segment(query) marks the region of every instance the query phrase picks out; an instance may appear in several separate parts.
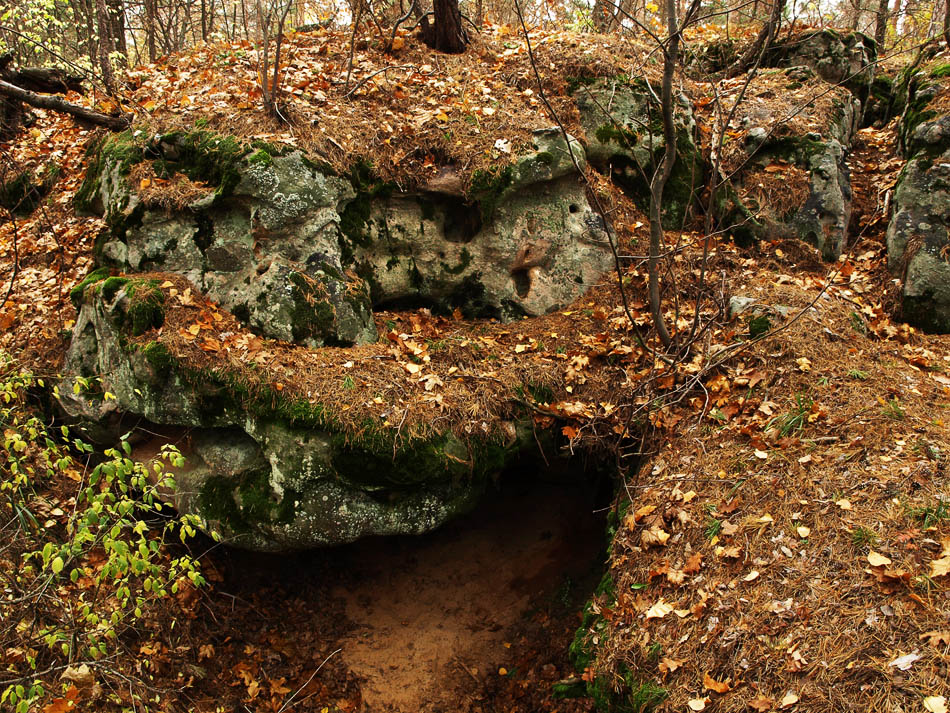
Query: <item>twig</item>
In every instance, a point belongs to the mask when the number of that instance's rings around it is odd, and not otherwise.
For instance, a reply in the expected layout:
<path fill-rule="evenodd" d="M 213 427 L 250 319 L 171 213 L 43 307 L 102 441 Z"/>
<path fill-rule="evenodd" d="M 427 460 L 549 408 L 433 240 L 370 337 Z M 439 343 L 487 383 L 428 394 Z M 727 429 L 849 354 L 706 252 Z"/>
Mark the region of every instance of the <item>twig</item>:
<path fill-rule="evenodd" d="M 313 679 L 330 659 L 332 657 L 336 654 L 342 651 L 342 648 L 338 648 L 327 656 L 315 670 L 308 680 L 294 693 L 288 699 L 278 710 L 277 713 L 281 713 L 296 704 L 292 703 L 294 699 Z M 307 700 L 306 698 L 300 700 L 298 703 Z"/>

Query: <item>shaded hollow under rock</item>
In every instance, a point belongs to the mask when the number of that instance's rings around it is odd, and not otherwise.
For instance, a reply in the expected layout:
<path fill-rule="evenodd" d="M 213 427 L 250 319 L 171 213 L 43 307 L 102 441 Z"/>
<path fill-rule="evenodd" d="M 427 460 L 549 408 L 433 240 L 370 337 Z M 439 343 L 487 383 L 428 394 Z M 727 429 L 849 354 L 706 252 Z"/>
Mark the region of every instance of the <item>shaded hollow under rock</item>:
<path fill-rule="evenodd" d="M 307 688 L 324 691 L 301 708 L 318 710 L 335 696 L 349 699 L 356 710 L 425 713 L 465 711 L 486 713 L 517 696 L 552 711 L 586 711 L 587 701 L 552 701 L 549 696 L 554 681 L 574 674 L 566 655 L 581 609 L 602 573 L 605 551 L 605 499 L 597 494 L 599 482 L 572 462 L 571 473 L 525 463 L 503 475 L 499 484 L 472 513 L 427 535 L 414 537 L 369 538 L 347 546 L 277 557 L 221 548 L 214 559 L 225 580 L 218 588 L 255 607 L 244 616 L 231 619 L 219 635 L 237 650 L 258 645 L 261 630 L 268 641 L 286 638 L 320 642 L 320 653 L 340 649 L 328 669 L 329 683 Z M 279 664 L 271 675 L 281 675 Z"/>

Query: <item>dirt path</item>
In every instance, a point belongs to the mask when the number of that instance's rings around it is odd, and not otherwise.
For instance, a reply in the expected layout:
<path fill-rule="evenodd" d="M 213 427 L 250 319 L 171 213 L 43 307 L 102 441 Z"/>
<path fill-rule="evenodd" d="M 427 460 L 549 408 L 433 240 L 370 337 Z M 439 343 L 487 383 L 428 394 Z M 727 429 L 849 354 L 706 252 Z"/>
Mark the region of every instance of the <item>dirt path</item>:
<path fill-rule="evenodd" d="M 342 547 L 283 557 L 214 548 L 215 590 L 200 627 L 188 635 L 196 641 L 214 641 L 214 656 L 195 662 L 208 669 L 189 692 L 186 710 L 207 711 L 258 705 L 248 699 L 248 681 L 284 682 L 270 700 L 276 711 L 295 690 L 294 712 L 488 713 L 500 708 L 517 713 L 540 710 L 574 713 L 588 709 L 587 700 L 551 701 L 551 683 L 574 673 L 566 652 L 579 621 L 578 613 L 601 575 L 605 554 L 605 513 L 596 513 L 590 485 L 578 471 L 569 478 L 546 474 L 560 483 L 534 481 L 534 473 L 504 475 L 502 491 L 490 493 L 478 510 L 434 533 L 420 537 L 380 538 Z"/>
<path fill-rule="evenodd" d="M 585 494 L 577 489 L 560 486 L 509 496 L 442 530 L 438 536 L 412 540 L 405 538 L 358 543 L 348 555 L 358 586 L 338 587 L 333 593 L 346 601 L 346 615 L 356 626 L 341 644 L 343 661 L 363 682 L 362 693 L 366 711 L 456 711 L 462 698 L 477 696 L 477 683 L 511 661 L 510 632 L 538 597 L 555 593 L 569 577 L 584 576 L 602 541 L 602 524 L 597 517 L 585 515 L 577 503 Z"/>

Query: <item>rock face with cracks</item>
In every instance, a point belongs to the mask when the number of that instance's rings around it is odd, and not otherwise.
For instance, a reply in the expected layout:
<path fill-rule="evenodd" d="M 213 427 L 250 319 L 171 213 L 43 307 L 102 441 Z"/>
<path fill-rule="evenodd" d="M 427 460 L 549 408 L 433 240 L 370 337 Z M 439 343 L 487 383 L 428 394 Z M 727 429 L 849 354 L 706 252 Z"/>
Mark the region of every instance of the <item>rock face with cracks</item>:
<path fill-rule="evenodd" d="M 905 137 L 903 149 L 908 161 L 899 177 L 893 200 L 893 212 L 887 231 L 888 267 L 901 281 L 899 314 L 905 321 L 928 331 L 945 333 L 950 331 L 950 208 L 950 116 L 928 111 L 927 107 L 942 87 L 936 82 L 914 83 L 898 130 Z"/>
<path fill-rule="evenodd" d="M 362 344 L 377 338 L 371 308 L 377 304 L 405 303 L 504 319 L 543 314 L 570 303 L 611 268 L 609 245 L 601 221 L 588 204 L 579 174 L 587 164 L 584 149 L 576 140 L 566 141 L 558 130 L 535 131 L 534 150 L 505 168 L 472 176 L 469 196 L 435 182 L 409 194 L 376 179 L 369 164 L 357 162 L 347 176 L 338 176 L 296 151 L 282 154 L 271 147 L 246 147 L 227 138 L 200 133 L 159 135 L 145 142 L 126 133 L 106 140 L 95 155 L 80 196 L 86 207 L 104 213 L 110 227 L 100 238 L 96 253 L 100 263 L 128 273 L 159 270 L 181 274 L 263 336 L 313 346 Z M 174 208 L 153 205 L 131 178 L 137 167 L 149 162 L 157 175 L 184 176 L 208 188 L 204 193 Z"/>
<path fill-rule="evenodd" d="M 266 386 L 253 386 L 225 369 L 193 369 L 182 364 L 159 342 L 142 342 L 133 338 L 163 324 L 163 294 L 156 280 L 114 277 L 88 280 L 76 293 L 79 311 L 60 389 L 60 403 L 70 417 L 89 425 L 88 434 L 109 441 L 135 424 L 147 424 L 147 431 L 157 434 L 155 444 L 141 442 L 132 456 L 145 460 L 157 454 L 159 443 L 176 442 L 186 457 L 186 467 L 175 471 L 178 488 L 170 497 L 181 512 L 199 515 L 208 530 L 221 533 L 229 544 L 264 551 L 280 551 L 345 543 L 367 535 L 419 534 L 435 528 L 473 506 L 485 488 L 489 475 L 502 467 L 508 459 L 534 443 L 530 428 L 510 428 L 516 436 L 504 444 L 480 440 L 465 443 L 448 431 L 416 440 L 397 440 L 394 431 L 369 422 L 359 436 L 348 435 L 322 405 L 288 399 Z M 73 389 L 76 377 L 100 376 L 101 382 L 89 390 Z"/>
<path fill-rule="evenodd" d="M 163 324 L 164 294 L 158 281 L 135 273 L 177 273 L 262 335 L 307 346 L 347 345 L 376 340 L 373 305 L 409 303 L 504 319 L 542 314 L 570 303 L 612 267 L 609 244 L 600 219 L 588 205 L 581 175 L 587 159 L 580 143 L 555 129 L 534 132 L 533 150 L 506 167 L 474 174 L 466 194 L 458 177 L 432 181 L 410 194 L 378 180 L 367 163 L 357 163 L 345 177 L 310 161 L 299 150 L 283 153 L 268 146 L 247 147 L 227 138 L 204 133 L 159 135 L 145 141 L 128 133 L 109 138 L 90 156 L 90 167 L 78 198 L 80 206 L 104 214 L 108 225 L 96 247 L 100 268 L 72 292 L 79 312 L 66 364 L 61 405 L 93 438 L 109 441 L 141 420 L 166 440 L 177 439 L 188 464 L 176 474 L 175 506 L 196 515 L 237 545 L 260 550 L 285 550 L 343 543 L 368 535 L 418 534 L 430 530 L 475 504 L 489 476 L 532 439 L 516 436 L 506 445 L 477 440 L 464 443 L 449 431 L 408 442 L 388 428 L 369 422 L 356 437 L 319 404 L 290 401 L 266 386 L 253 387 L 226 370 L 194 370 L 181 365 L 159 341 L 143 345 L 136 338 Z M 161 204 L 148 190 L 153 179 L 177 187 L 178 202 Z M 100 377 L 96 389 L 73 391 L 74 377 Z M 127 274 L 110 278 L 108 268 Z"/>
<path fill-rule="evenodd" d="M 649 204 L 649 184 L 656 167 L 662 163 L 665 146 L 661 108 L 656 90 L 649 87 L 645 81 L 614 78 L 580 83 L 575 92 L 575 99 L 588 142 L 588 158 L 600 171 L 610 171 L 614 180 L 645 209 Z M 705 165 L 696 143 L 698 134 L 691 101 L 686 95 L 680 93 L 674 96 L 674 125 L 676 132 L 677 157 L 664 192 L 663 217 L 665 228 L 682 227 L 705 183 Z"/>
<path fill-rule="evenodd" d="M 851 94 L 841 90 L 833 101 L 828 114 L 814 106 L 801 107 L 798 114 L 809 117 L 814 130 L 796 131 L 784 122 L 784 116 L 777 123 L 765 103 L 752 105 L 742 119 L 744 126 L 738 168 L 730 171 L 732 178 L 720 192 L 717 203 L 720 224 L 742 242 L 754 240 L 797 237 L 816 246 L 826 260 L 836 260 L 845 247 L 852 203 L 850 175 L 845 161 L 859 121 L 861 103 Z M 761 75 L 768 88 L 779 82 L 794 91 L 816 80 L 814 72 L 804 65 L 785 70 L 768 70 Z M 793 176 L 802 175 L 801 199 L 790 201 L 778 200 L 760 190 L 764 173 L 782 177 L 784 185 L 778 193 L 781 199 L 795 193 Z"/>

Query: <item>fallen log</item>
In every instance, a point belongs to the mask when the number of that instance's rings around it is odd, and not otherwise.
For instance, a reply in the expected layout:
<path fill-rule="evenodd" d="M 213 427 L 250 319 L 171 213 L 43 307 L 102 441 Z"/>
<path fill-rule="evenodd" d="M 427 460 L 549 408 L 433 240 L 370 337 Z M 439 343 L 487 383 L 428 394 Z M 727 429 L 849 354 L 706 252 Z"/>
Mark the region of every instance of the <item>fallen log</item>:
<path fill-rule="evenodd" d="M 107 115 L 67 101 L 57 96 L 42 95 L 22 88 L 0 79 L 0 95 L 23 103 L 33 107 L 65 113 L 74 117 L 79 121 L 88 125 L 101 126 L 117 131 L 125 130 L 131 123 L 133 115 L 127 114 L 116 116 Z"/>

